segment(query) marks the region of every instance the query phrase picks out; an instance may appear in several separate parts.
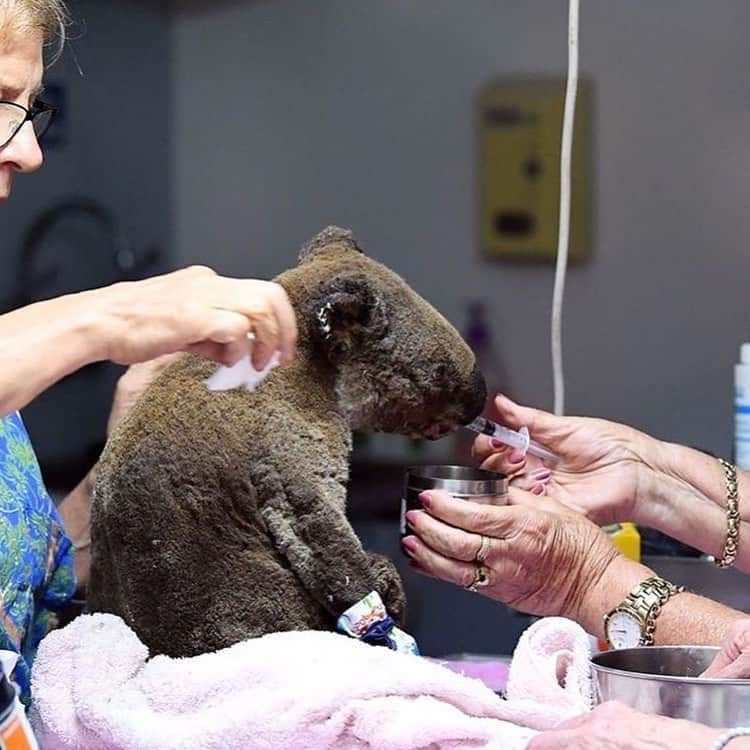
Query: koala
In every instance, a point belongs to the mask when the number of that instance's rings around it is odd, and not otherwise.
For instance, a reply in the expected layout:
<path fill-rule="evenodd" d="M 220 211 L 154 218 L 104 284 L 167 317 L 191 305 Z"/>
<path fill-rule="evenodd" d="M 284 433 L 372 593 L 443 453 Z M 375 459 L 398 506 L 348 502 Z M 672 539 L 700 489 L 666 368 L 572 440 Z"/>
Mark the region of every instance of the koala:
<path fill-rule="evenodd" d="M 299 332 L 295 363 L 275 370 L 253 391 L 210 392 L 204 382 L 217 365 L 193 354 L 180 357 L 152 383 L 112 435 L 97 466 L 92 502 L 92 566 L 88 597 L 89 609 L 121 615 L 153 653 L 191 657 L 274 631 L 335 628 L 338 616 L 375 589 L 397 623 L 403 617 L 405 598 L 400 579 L 390 559 L 365 551 L 345 515 L 352 430 L 379 431 L 436 439 L 477 417 L 484 405 L 487 391 L 473 354 L 453 327 L 394 272 L 363 254 L 350 232 L 330 226 L 304 246 L 297 266 L 277 276 L 295 310 Z"/>

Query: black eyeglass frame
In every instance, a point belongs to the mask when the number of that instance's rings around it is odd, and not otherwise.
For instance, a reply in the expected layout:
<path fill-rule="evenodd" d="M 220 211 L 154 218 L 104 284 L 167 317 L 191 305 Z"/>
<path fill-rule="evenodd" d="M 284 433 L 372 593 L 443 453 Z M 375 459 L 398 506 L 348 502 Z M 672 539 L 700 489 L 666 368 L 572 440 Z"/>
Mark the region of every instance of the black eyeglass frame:
<path fill-rule="evenodd" d="M 6 147 L 13 139 L 27 122 L 33 122 L 38 116 L 44 113 L 50 113 L 50 117 L 44 129 L 40 132 L 36 133 L 37 140 L 40 141 L 49 128 L 54 119 L 55 115 L 57 111 L 57 107 L 46 103 L 41 100 L 36 99 L 30 108 L 25 107 L 22 105 L 12 101 L 0 100 L 0 105 L 9 105 L 17 108 L 26 113 L 24 117 L 10 135 L 4 142 L 0 142 L 0 150 Z"/>

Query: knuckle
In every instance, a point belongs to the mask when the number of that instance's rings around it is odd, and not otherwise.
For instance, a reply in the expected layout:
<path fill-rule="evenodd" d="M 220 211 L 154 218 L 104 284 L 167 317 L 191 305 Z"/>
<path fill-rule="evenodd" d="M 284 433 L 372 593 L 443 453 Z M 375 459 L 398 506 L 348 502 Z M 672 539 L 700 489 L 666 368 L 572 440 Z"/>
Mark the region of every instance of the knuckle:
<path fill-rule="evenodd" d="M 268 282 L 270 292 L 279 299 L 286 300 L 287 298 L 287 294 L 285 290 L 279 283 L 275 282 Z"/>
<path fill-rule="evenodd" d="M 466 541 L 462 541 L 457 551 L 460 559 L 469 561 L 474 560 L 477 554 L 477 546 L 476 542 L 468 538 Z"/>
<path fill-rule="evenodd" d="M 210 267 L 205 265 L 199 264 L 189 266 L 184 270 L 193 276 L 197 277 L 206 276 L 217 276 L 216 272 Z"/>
<path fill-rule="evenodd" d="M 490 510 L 488 506 L 481 505 L 472 511 L 470 520 L 471 522 L 472 528 L 478 528 L 485 529 L 492 525 L 493 518 Z"/>

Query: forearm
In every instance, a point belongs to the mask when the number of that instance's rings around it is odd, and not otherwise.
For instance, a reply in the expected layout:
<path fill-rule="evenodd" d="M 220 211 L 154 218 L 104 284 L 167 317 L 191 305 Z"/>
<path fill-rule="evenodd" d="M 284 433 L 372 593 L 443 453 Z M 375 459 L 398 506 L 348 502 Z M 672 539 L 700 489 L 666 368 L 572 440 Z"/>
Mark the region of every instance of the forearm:
<path fill-rule="evenodd" d="M 83 292 L 33 304 L 0 317 L 0 360 L 4 364 L 0 370 L 0 415 L 5 415 L 22 408 L 48 387 L 85 365 L 103 358 L 101 322 L 97 315 L 92 292 Z"/>
<path fill-rule="evenodd" d="M 727 534 L 727 492 L 724 472 L 716 458 L 680 445 L 660 443 L 653 460 L 644 473 L 644 479 L 639 485 L 636 522 L 659 530 L 716 557 L 722 556 Z M 750 479 L 745 471 L 738 470 L 739 507 L 742 518 L 736 567 L 750 573 L 750 508 L 747 501 L 750 490 Z"/>
<path fill-rule="evenodd" d="M 673 645 L 687 643 L 698 645 L 722 645 L 730 625 L 738 619 L 747 619 L 747 614 L 734 610 L 719 603 L 688 592 L 684 592 L 671 597 L 663 607 L 656 622 L 655 645 Z M 599 580 L 593 582 L 583 594 L 580 606 L 572 615 L 587 631 L 599 637 L 604 638 L 604 615 L 619 605 L 636 585 L 655 574 L 648 567 L 619 555 L 608 567 Z"/>
<path fill-rule="evenodd" d="M 93 486 L 93 475 L 90 471 L 70 494 L 65 497 L 58 507 L 58 511 L 60 515 L 67 534 L 73 543 L 74 551 L 74 569 L 78 585 L 78 591 L 82 593 L 86 590 L 89 578 L 90 564 L 90 503 Z"/>

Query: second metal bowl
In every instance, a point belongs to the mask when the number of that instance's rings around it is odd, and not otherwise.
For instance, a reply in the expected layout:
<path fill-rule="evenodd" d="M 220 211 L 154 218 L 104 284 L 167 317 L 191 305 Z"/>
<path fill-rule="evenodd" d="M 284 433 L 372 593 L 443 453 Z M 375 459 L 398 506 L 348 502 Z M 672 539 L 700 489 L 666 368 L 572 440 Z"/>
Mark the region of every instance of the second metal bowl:
<path fill-rule="evenodd" d="M 603 652 L 591 658 L 597 702 L 616 700 L 644 712 L 699 722 L 714 727 L 747 726 L 750 722 L 750 680 L 728 679 L 704 679 L 699 676 L 711 663 L 720 649 L 714 647 L 694 646 L 668 646 L 664 647 L 643 647 Z"/>

